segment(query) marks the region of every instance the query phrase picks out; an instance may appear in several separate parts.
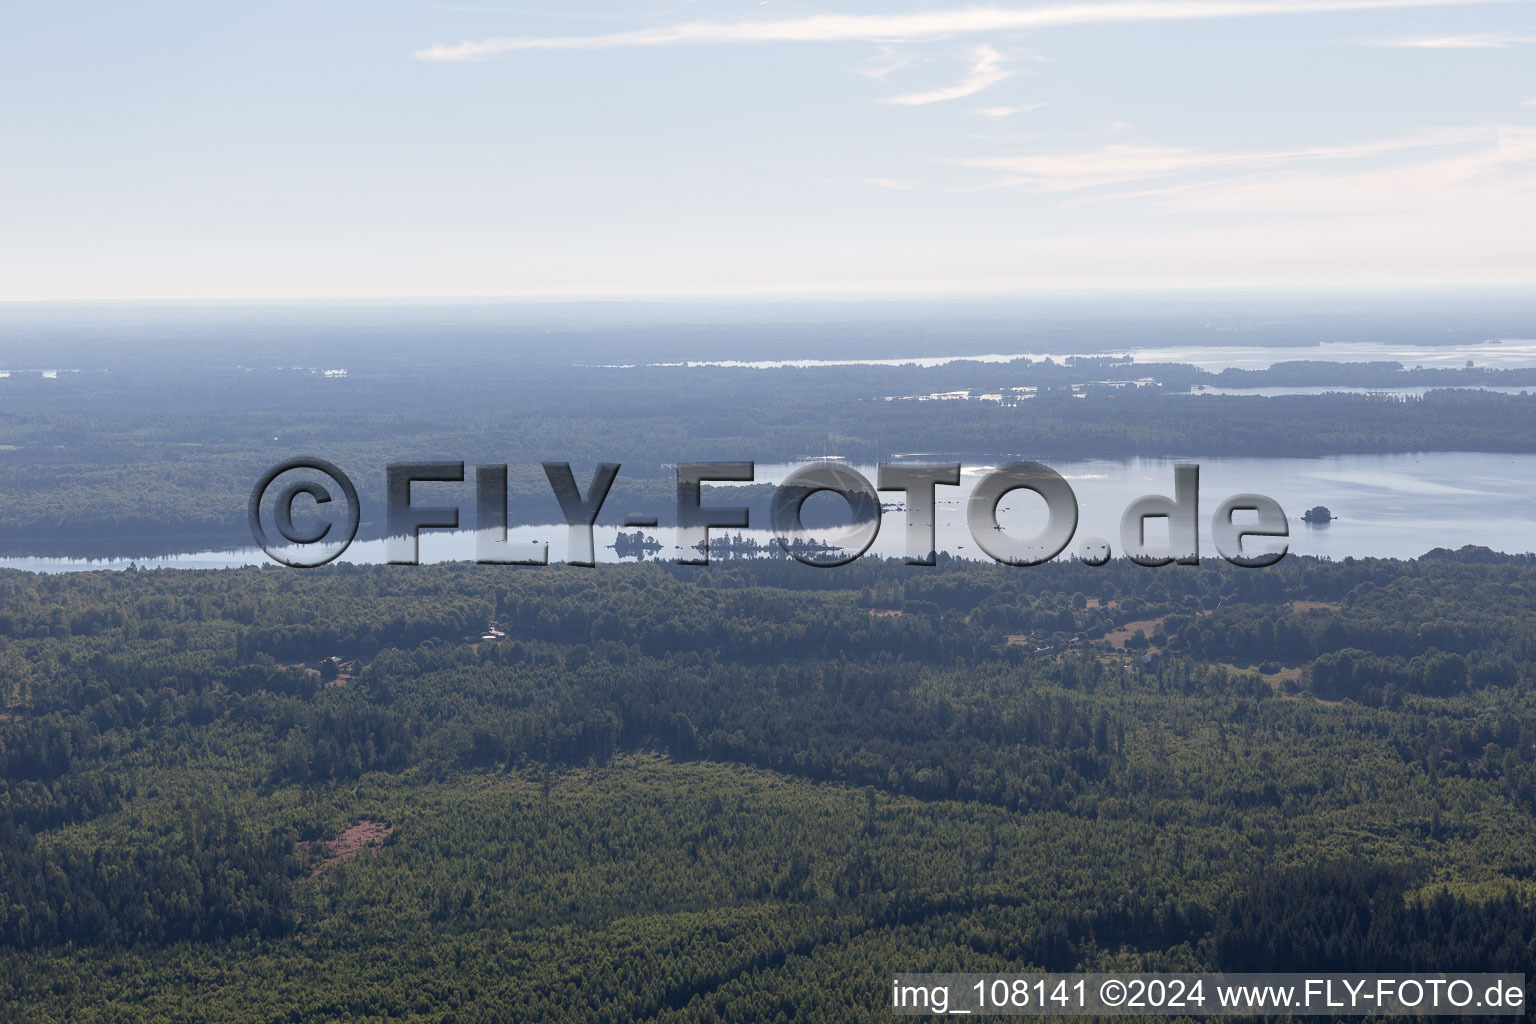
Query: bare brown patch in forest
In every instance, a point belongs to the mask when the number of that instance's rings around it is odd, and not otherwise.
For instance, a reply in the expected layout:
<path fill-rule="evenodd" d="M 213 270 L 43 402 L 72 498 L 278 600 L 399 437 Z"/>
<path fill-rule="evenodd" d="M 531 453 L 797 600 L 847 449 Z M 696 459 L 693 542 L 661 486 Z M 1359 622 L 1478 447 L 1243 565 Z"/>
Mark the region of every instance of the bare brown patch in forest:
<path fill-rule="evenodd" d="M 1213 664 L 1226 669 L 1235 674 L 1244 674 L 1259 675 L 1261 679 L 1270 684 L 1277 692 L 1281 691 L 1282 685 L 1288 682 L 1298 682 L 1302 671 L 1301 667 L 1281 667 L 1278 672 L 1269 674 L 1261 673 L 1257 667 L 1252 665 L 1244 667 L 1228 662 L 1214 662 Z"/>
<path fill-rule="evenodd" d="M 1331 602 L 1297 600 L 1290 602 L 1291 609 L 1296 612 L 1320 609 L 1337 611 L 1342 609 L 1342 604 Z"/>
<path fill-rule="evenodd" d="M 311 871 L 310 878 L 317 877 L 330 866 L 341 861 L 357 857 L 366 849 L 380 845 L 395 831 L 395 827 L 367 819 L 363 819 L 343 832 L 333 840 L 298 844 L 297 852 L 302 858 L 316 852 L 323 854 L 323 860 Z"/>
<path fill-rule="evenodd" d="M 1132 621 L 1105 634 L 1104 640 L 1114 646 L 1124 648 L 1128 640 L 1137 630 L 1141 630 L 1149 639 L 1163 621 L 1163 616 L 1153 619 Z"/>
<path fill-rule="evenodd" d="M 870 615 L 873 617 L 883 617 L 900 616 L 904 614 L 902 610 L 898 609 L 870 609 Z"/>

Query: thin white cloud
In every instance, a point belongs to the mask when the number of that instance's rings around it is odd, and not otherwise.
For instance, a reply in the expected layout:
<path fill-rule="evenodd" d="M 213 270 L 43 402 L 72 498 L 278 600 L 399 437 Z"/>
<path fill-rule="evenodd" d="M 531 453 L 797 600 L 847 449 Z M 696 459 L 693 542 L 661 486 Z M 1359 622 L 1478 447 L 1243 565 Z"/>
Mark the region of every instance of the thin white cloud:
<path fill-rule="evenodd" d="M 911 106 L 916 106 L 948 101 L 972 96 L 1008 78 L 1013 73 L 1004 69 L 1001 55 L 990 46 L 982 45 L 973 50 L 971 68 L 961 80 L 951 85 L 932 90 L 910 93 L 886 98 L 881 102 Z"/>
<path fill-rule="evenodd" d="M 417 59 L 429 61 L 473 61 L 526 50 L 588 50 L 693 44 L 866 41 L 890 43 L 994 31 L 1122 22 L 1145 22 L 1434 7 L 1482 5 L 1506 0 L 1155 0 L 1126 0 L 1122 2 L 1091 2 L 1012 8 L 990 6 L 903 14 L 859 15 L 817 15 L 792 19 L 727 22 L 697 21 L 603 35 L 548 37 L 504 37 L 448 44 L 437 43 L 414 54 Z"/>
<path fill-rule="evenodd" d="M 1416 214 L 1431 210 L 1450 215 L 1509 217 L 1531 207 L 1536 198 L 1536 130 L 1517 126 L 1500 126 L 1483 144 L 1449 156 L 1437 156 L 1388 167 L 1280 173 L 1131 194 L 1120 198 L 1159 198 L 1166 209 L 1181 213 L 1282 216 L 1315 214 L 1354 215 L 1375 213 Z"/>
<path fill-rule="evenodd" d="M 1182 174 L 1217 171 L 1258 171 L 1302 163 L 1371 158 L 1408 150 L 1486 142 L 1491 132 L 1485 128 L 1464 128 L 1423 132 L 1407 136 L 1350 145 L 1252 151 L 1210 151 L 1164 146 L 1116 144 L 1085 151 L 1035 153 L 1012 156 L 956 158 L 947 163 L 1001 172 L 994 185 L 1023 186 L 1046 192 L 1064 192 L 1171 177 Z"/>
<path fill-rule="evenodd" d="M 903 53 L 890 46 L 882 46 L 878 55 L 870 61 L 870 66 L 861 71 L 865 75 L 882 81 L 895 72 L 910 69 L 925 62 L 913 54 Z"/>
<path fill-rule="evenodd" d="M 1030 104 L 1011 106 L 998 106 L 978 108 L 973 112 L 981 116 L 994 119 L 1000 119 L 1010 117 L 1017 114 L 1030 112 L 1044 107 L 1046 103 L 1040 102 Z"/>
<path fill-rule="evenodd" d="M 1536 35 L 1511 32 L 1492 32 L 1486 33 L 1421 37 L 1405 37 L 1374 40 L 1369 45 L 1380 47 L 1434 49 L 1500 49 L 1523 45 L 1536 44 Z"/>
<path fill-rule="evenodd" d="M 1536 96 L 1532 96 L 1530 97 L 1526 97 L 1521 100 L 1521 104 L 1527 106 L 1536 106 Z"/>

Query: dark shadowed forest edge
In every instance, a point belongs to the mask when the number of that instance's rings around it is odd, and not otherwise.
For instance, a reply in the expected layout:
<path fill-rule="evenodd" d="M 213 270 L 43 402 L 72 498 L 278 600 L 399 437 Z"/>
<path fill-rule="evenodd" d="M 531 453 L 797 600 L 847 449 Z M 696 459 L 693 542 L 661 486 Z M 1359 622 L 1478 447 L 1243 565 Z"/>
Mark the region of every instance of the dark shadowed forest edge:
<path fill-rule="evenodd" d="M 1536 669 L 1536 567 L 1527 559 L 1448 551 L 1415 562 L 1287 560 L 1272 569 L 942 565 L 930 570 L 867 559 L 830 573 L 781 562 L 524 570 L 466 565 L 0 576 L 0 1020 L 51 1021 L 666 1021 L 885 1020 L 891 971 L 1124 969 L 1526 971 L 1536 959 Z"/>

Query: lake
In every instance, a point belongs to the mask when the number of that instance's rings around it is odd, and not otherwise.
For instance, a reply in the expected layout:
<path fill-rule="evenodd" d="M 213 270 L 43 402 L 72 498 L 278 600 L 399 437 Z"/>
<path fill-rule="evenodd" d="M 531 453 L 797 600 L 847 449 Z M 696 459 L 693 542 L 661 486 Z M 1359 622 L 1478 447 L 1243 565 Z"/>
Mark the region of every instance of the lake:
<path fill-rule="evenodd" d="M 1290 552 L 1338 559 L 1347 556 L 1416 557 L 1433 548 L 1472 544 L 1512 553 L 1536 551 L 1536 454 L 1422 453 L 1298 458 L 1187 459 L 1201 465 L 1200 495 L 1202 555 L 1216 556 L 1209 542 L 1209 518 L 1221 501 L 1234 493 L 1257 492 L 1277 500 L 1291 520 Z M 1058 461 L 1049 465 L 1068 480 L 1078 497 L 1080 520 L 1071 550 L 1090 536 L 1106 539 L 1119 555 L 1119 517 L 1131 500 L 1148 493 L 1172 494 L 1174 459 Z M 910 461 L 960 461 L 965 469 L 960 487 L 939 487 L 937 547 L 959 557 L 982 557 L 965 523 L 965 501 L 971 487 L 991 467 L 1009 461 L 1007 456 L 906 455 Z M 251 547 L 133 559 L 141 567 L 201 569 L 272 563 L 261 550 Z M 424 531 L 419 542 L 422 562 L 474 559 L 474 531 Z M 1019 536 L 1033 535 L 1044 522 L 1043 502 L 1022 490 L 1003 499 L 999 521 Z M 0 567 L 46 572 L 126 568 L 130 559 L 0 558 Z M 567 529 L 562 523 L 511 528 L 511 539 L 547 541 L 552 562 L 564 559 Z M 886 511 L 871 555 L 903 556 L 904 511 Z M 377 540 L 354 543 L 341 560 L 361 564 L 385 562 L 385 542 Z M 1326 504 L 1339 519 L 1326 526 L 1310 526 L 1298 520 L 1306 508 Z M 596 532 L 599 561 L 619 561 L 611 546 L 620 529 L 599 527 Z M 795 467 L 791 464 L 759 464 L 757 481 L 777 482 Z M 646 529 L 663 545 L 659 558 L 677 557 L 673 529 Z M 731 505 L 730 484 L 706 485 L 705 504 Z M 772 539 L 767 529 L 745 532 L 764 544 Z M 900 501 L 899 491 L 881 495 L 889 504 Z M 858 466 L 868 479 L 874 480 L 874 466 Z M 819 495 L 811 501 L 841 502 L 831 495 Z"/>
<path fill-rule="evenodd" d="M 1396 387 L 1376 387 L 1337 385 L 1250 387 L 1224 387 L 1197 385 L 1185 391 L 1169 391 L 1171 395 L 1182 397 L 1211 395 L 1222 396 L 1255 397 L 1316 396 L 1330 394 L 1358 394 L 1403 400 L 1422 397 L 1432 391 L 1458 390 L 1517 395 L 1536 393 L 1536 385 L 1452 385 Z M 976 393 L 970 390 L 936 392 L 920 395 L 884 395 L 886 401 L 964 401 L 1017 402 L 1031 399 L 1039 392 L 1037 386 L 1022 386 L 991 393 Z M 1155 378 L 1144 378 L 1137 381 L 1098 381 L 1091 384 L 1062 385 L 1081 396 L 1089 387 L 1124 387 L 1159 386 Z"/>
<path fill-rule="evenodd" d="M 1174 363 L 1189 364 L 1215 373 L 1227 368 L 1261 370 L 1280 362 L 1305 361 L 1358 362 L 1391 361 L 1410 367 L 1455 369 L 1467 364 L 1508 369 L 1536 366 L 1536 339 L 1492 339 L 1478 343 L 1447 345 L 1402 344 L 1377 342 L 1334 342 L 1297 346 L 1259 345 L 1173 345 L 1150 347 L 1131 346 L 1093 353 L 1042 351 L 961 355 L 934 355 L 890 358 L 715 360 L 651 363 L 647 366 L 688 368 L 705 367 L 756 369 L 805 369 L 850 366 L 913 366 L 929 368 L 963 362 L 1006 363 L 1022 359 L 1063 362 L 1069 359 L 1130 355 L 1135 363 L 1147 364 Z M 631 369 L 635 364 L 613 364 L 612 369 Z"/>

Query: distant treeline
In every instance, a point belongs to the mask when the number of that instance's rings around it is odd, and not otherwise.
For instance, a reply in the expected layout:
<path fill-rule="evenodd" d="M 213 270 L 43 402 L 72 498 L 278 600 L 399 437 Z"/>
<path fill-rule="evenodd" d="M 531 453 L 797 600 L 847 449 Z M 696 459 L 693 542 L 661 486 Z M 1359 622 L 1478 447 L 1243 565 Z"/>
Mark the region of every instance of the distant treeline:
<path fill-rule="evenodd" d="M 509 515 L 520 524 L 562 521 L 539 462 L 570 461 L 582 483 L 597 461 L 618 461 L 625 466 L 598 522 L 615 525 L 634 512 L 673 522 L 672 462 L 740 459 L 772 463 L 828 454 L 869 463 L 899 452 L 973 453 L 1053 460 L 1147 456 L 1303 456 L 1360 452 L 1455 451 L 1536 452 L 1536 396 L 1441 390 L 1407 403 L 1343 394 L 1270 398 L 1170 395 L 1157 388 L 1091 387 L 1119 369 L 1088 363 L 952 364 L 934 368 L 847 367 L 774 371 L 682 367 L 489 369 L 478 375 L 361 376 L 333 379 L 297 372 L 182 370 L 172 395 L 164 379 L 122 374 L 68 374 L 51 381 L 7 379 L 0 409 L 0 552 L 131 556 L 249 543 L 244 511 L 251 487 L 268 466 L 296 454 L 320 454 L 351 474 L 364 500 L 363 538 L 383 536 L 384 466 L 393 461 L 432 459 L 509 465 Z M 1296 362 L 1272 369 L 1211 375 L 1191 367 L 1134 367 L 1179 387 L 1198 381 L 1251 384 L 1327 380 L 1372 384 L 1533 383 L 1536 371 L 1402 370 L 1374 363 L 1341 367 Z M 979 393 L 1026 384 L 1043 390 L 1017 403 L 887 400 L 892 397 L 966 388 Z M 740 494 L 763 523 L 770 490 L 759 485 Z M 1072 382 L 1091 384 L 1075 399 Z"/>

